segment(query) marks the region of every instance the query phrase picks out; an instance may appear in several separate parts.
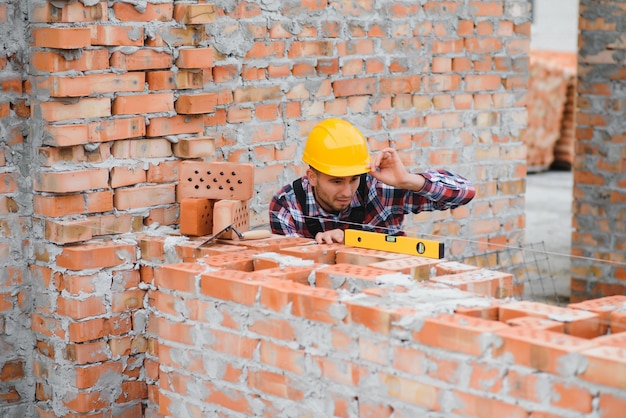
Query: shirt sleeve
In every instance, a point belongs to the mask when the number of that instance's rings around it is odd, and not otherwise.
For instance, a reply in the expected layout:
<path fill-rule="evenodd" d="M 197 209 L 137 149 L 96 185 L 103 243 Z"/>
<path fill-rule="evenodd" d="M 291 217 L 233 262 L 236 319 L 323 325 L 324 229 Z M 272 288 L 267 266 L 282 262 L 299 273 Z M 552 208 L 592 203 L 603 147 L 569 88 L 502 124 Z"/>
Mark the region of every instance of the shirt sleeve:
<path fill-rule="evenodd" d="M 426 180 L 424 187 L 419 192 L 412 192 L 412 197 L 409 204 L 409 211 L 415 213 L 422 211 L 444 210 L 451 209 L 464 205 L 471 201 L 475 195 L 475 187 L 469 180 L 459 175 L 446 170 L 430 170 L 420 173 Z"/>
<path fill-rule="evenodd" d="M 283 190 L 272 198 L 269 207 L 269 214 L 270 226 L 272 233 L 285 236 L 293 236 L 298 237 L 303 236 L 297 232 L 302 229 L 302 226 L 299 227 L 290 210 L 291 206 Z"/>

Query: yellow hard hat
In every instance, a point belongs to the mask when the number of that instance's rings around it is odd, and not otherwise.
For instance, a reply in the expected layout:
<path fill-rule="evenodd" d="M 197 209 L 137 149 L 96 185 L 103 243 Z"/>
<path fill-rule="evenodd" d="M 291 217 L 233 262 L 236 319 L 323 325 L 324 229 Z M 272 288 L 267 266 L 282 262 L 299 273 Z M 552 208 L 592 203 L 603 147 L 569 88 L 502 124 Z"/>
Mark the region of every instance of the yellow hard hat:
<path fill-rule="evenodd" d="M 352 176 L 368 172 L 369 168 L 370 158 L 366 140 L 362 133 L 351 123 L 337 118 L 330 118 L 319 123 L 312 129 L 308 137 L 303 154 L 302 160 L 317 170 L 328 175 L 337 177 Z"/>

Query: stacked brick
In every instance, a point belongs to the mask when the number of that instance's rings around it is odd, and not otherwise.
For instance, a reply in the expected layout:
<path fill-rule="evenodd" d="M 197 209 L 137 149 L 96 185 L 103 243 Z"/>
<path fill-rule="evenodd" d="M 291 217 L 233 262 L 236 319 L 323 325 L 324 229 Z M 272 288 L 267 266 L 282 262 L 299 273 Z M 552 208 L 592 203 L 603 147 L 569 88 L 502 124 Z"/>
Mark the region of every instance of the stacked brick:
<path fill-rule="evenodd" d="M 597 3 L 583 0 L 580 6 L 576 130 L 576 155 L 574 167 L 574 189 L 572 249 L 572 269 L 571 292 L 573 301 L 616 294 L 626 294 L 626 239 L 626 139 L 625 113 L 626 105 L 626 73 L 624 64 L 626 20 L 626 9 L 623 2 Z M 588 257 L 597 261 L 588 263 Z"/>
<path fill-rule="evenodd" d="M 296 238 L 272 238 L 240 249 L 238 253 L 199 255 L 195 262 L 179 262 L 153 267 L 152 313 L 148 327 L 154 338 L 158 382 L 155 408 L 161 416 L 270 416 L 411 417 L 438 414 L 446 416 L 515 417 L 619 416 L 626 405 L 624 373 L 626 346 L 626 296 L 613 296 L 562 307 L 508 298 L 515 290 L 513 280 L 470 265 L 336 245 L 304 245 Z M 165 253 L 157 254 L 158 239 L 146 237 L 141 244 L 152 248 L 154 258 L 165 260 Z M 189 247 L 175 250 L 181 255 L 189 252 Z"/>
<path fill-rule="evenodd" d="M 570 168 L 573 161 L 574 138 L 573 119 L 574 95 L 576 72 L 575 54 L 561 53 L 550 51 L 533 50 L 530 54 L 530 74 L 529 87 L 526 99 L 528 114 L 528 125 L 521 134 L 521 139 L 527 146 L 527 162 L 529 171 L 543 171 L 555 166 L 563 168 Z"/>
<path fill-rule="evenodd" d="M 23 72 L 28 58 L 17 42 L 26 25 L 24 14 L 25 3 L 16 0 L 0 2 L 0 231 L 0 416 L 25 416 L 34 397 L 34 387 L 28 379 L 32 365 L 32 349 L 34 342 L 30 327 L 29 311 L 32 303 L 28 270 L 28 263 L 33 260 L 28 233 L 31 228 L 30 214 L 33 210 L 29 203 L 32 199 L 28 185 L 28 159 L 33 157 L 24 135 L 28 131 L 30 111 L 24 85 L 26 76 Z"/>

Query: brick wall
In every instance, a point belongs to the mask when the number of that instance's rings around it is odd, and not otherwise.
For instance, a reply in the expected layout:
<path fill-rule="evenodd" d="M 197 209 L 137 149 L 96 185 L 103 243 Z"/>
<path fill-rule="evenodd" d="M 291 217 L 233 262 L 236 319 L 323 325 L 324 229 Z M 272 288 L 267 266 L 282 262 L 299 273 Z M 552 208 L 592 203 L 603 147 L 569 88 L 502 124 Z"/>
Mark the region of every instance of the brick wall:
<path fill-rule="evenodd" d="M 376 2 L 229 2 L 225 3 L 157 1 L 153 2 L 93 1 L 64 2 L 1 0 L 0 5 L 0 82 L 0 127 L 4 183 L 2 291 L 0 353 L 0 413 L 23 415 L 76 416 L 101 413 L 108 416 L 138 416 L 144 407 L 156 415 L 158 366 L 152 311 L 152 247 L 140 245 L 139 232 L 164 235 L 179 226 L 178 167 L 183 160 L 225 161 L 254 164 L 254 194 L 251 204 L 251 225 L 267 223 L 267 202 L 277 188 L 303 172 L 299 159 L 307 131 L 324 116 L 346 117 L 363 130 L 373 151 L 389 145 L 397 147 L 409 168 L 448 167 L 474 180 L 479 192 L 472 205 L 450 212 L 417 215 L 408 219 L 407 232 L 433 235 L 445 241 L 448 254 L 455 257 L 485 252 L 495 245 L 523 243 L 525 150 L 518 136 L 527 122 L 523 99 L 528 79 L 529 26 L 527 1 Z"/>
<path fill-rule="evenodd" d="M 162 238 L 146 237 L 141 241 L 155 261 L 165 262 L 168 251 L 179 256 L 172 263 L 155 267 L 146 278 L 154 289 L 150 291 L 151 313 L 147 331 L 154 340 L 150 354 L 160 364 L 150 368 L 158 403 L 150 406 L 166 417 L 205 416 L 419 417 L 423 416 L 508 417 L 620 417 L 625 407 L 626 296 L 613 296 L 559 307 L 536 302 L 510 300 L 515 284 L 508 275 L 458 263 L 334 245 L 313 246 L 285 238 L 226 252 L 223 245 L 194 250 L 176 246 L 166 249 Z"/>
<path fill-rule="evenodd" d="M 626 294 L 626 266 L 626 248 L 624 244 L 626 235 L 626 169 L 626 128 L 624 124 L 626 104 L 626 72 L 624 68 L 626 51 L 624 35 L 626 28 L 626 5 L 623 1 L 603 3 L 580 1 L 580 27 L 578 62 L 576 156 L 574 168 L 574 189 L 572 255 L 582 257 L 572 259 L 572 271 L 571 292 L 573 300 L 612 294 Z M 602 262 L 589 262 L 587 258 L 606 260 Z"/>
<path fill-rule="evenodd" d="M 26 24 L 25 3 L 16 0 L 0 2 L 0 185 L 0 222 L 1 226 L 0 245 L 0 416 L 27 416 L 28 406 L 34 398 L 35 388 L 32 381 L 32 351 L 35 337 L 31 334 L 29 313 L 33 303 L 28 265 L 34 259 L 29 232 L 32 227 L 32 193 L 29 178 L 30 163 L 33 158 L 33 149 L 27 141 L 30 111 L 27 95 L 24 88 L 28 58 L 26 51 L 22 47 Z"/>

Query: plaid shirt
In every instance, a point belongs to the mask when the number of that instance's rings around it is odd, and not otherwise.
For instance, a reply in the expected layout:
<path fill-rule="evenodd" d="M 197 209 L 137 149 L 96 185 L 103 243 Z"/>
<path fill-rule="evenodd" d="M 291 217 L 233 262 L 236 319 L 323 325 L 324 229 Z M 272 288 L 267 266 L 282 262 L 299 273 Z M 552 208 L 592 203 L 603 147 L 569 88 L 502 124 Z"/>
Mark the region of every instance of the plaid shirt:
<path fill-rule="evenodd" d="M 384 184 L 368 174 L 367 179 L 368 196 L 363 229 L 393 235 L 405 235 L 401 230 L 405 214 L 428 211 L 452 209 L 470 202 L 475 194 L 475 189 L 471 182 L 463 177 L 445 170 L 429 170 L 420 174 L 426 179 L 423 189 L 417 192 L 400 189 Z M 269 207 L 270 226 L 274 234 L 313 238 L 306 225 L 305 219 L 291 184 L 286 185 L 273 197 Z M 306 196 L 307 212 L 309 217 L 318 218 L 324 231 L 335 229 L 345 229 L 349 227 L 349 216 L 352 208 L 361 206 L 361 198 L 357 190 L 349 207 L 337 214 L 327 212 L 319 206 L 315 200 L 311 186 L 306 176 L 301 179 Z"/>

